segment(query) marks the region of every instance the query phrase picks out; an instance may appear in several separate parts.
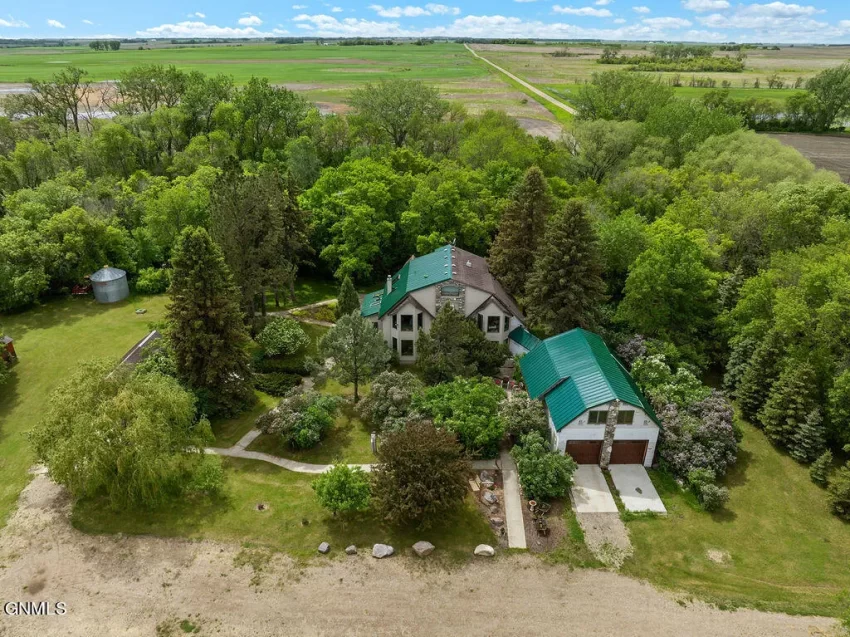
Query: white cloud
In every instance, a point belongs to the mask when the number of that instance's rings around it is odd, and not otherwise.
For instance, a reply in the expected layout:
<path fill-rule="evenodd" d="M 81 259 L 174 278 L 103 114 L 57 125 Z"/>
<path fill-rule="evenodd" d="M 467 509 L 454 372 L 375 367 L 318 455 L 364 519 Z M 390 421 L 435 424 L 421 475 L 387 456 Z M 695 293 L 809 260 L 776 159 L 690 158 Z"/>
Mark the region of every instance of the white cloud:
<path fill-rule="evenodd" d="M 848 35 L 842 30 L 848 28 L 839 22 L 837 28 L 812 17 L 824 12 L 811 5 L 787 4 L 780 1 L 766 4 L 739 5 L 729 14 L 714 13 L 697 18 L 700 24 L 711 29 L 728 29 L 751 30 L 750 34 L 744 34 L 739 38 L 744 41 L 755 41 L 764 40 L 786 42 L 820 41 Z"/>
<path fill-rule="evenodd" d="M 635 6 L 631 8 L 634 12 L 642 14 L 647 14 L 651 12 L 651 10 L 646 6 Z"/>
<path fill-rule="evenodd" d="M 296 5 L 292 5 L 292 9 L 297 10 L 301 10 L 307 8 L 307 5 L 299 4 L 294 4 Z"/>
<path fill-rule="evenodd" d="M 435 15 L 460 15 L 461 11 L 460 7 L 452 7 L 442 4 L 434 4 L 430 3 L 425 5 L 425 8 L 430 12 Z"/>
<path fill-rule="evenodd" d="M 199 12 L 193 12 L 195 13 L 188 14 L 187 17 L 190 18 L 198 18 L 203 19 L 207 16 L 203 13 Z"/>
<path fill-rule="evenodd" d="M 648 26 L 660 29 L 679 29 L 692 26 L 692 23 L 687 19 L 672 17 L 658 17 L 656 18 L 651 18 L 643 19 L 642 23 Z"/>
<path fill-rule="evenodd" d="M 515 2 L 520 3 L 532 3 L 538 1 L 536 0 L 514 0 Z"/>
<path fill-rule="evenodd" d="M 583 7 L 575 8 L 570 6 L 562 7 L 559 5 L 553 5 L 553 12 L 556 13 L 580 16 L 607 17 L 612 16 L 612 12 L 607 9 L 598 9 L 591 7 Z"/>
<path fill-rule="evenodd" d="M 616 24 L 624 24 L 628 21 L 626 19 L 622 18 L 618 18 L 613 21 Z"/>
<path fill-rule="evenodd" d="M 246 38 L 255 37 L 266 37 L 273 34 L 262 32 L 252 27 L 239 28 L 229 27 L 222 27 L 215 25 L 209 25 L 201 21 L 184 21 L 174 24 L 164 24 L 143 30 L 136 31 L 136 35 L 140 37 L 158 38 L 173 37 L 181 38 L 198 37 Z"/>
<path fill-rule="evenodd" d="M 729 8 L 731 4 L 726 0 L 683 0 L 682 5 L 684 8 L 695 12 L 703 12 L 721 10 Z"/>
<path fill-rule="evenodd" d="M 839 27 L 844 28 L 850 29 L 850 20 L 841 20 L 839 23 Z"/>
<path fill-rule="evenodd" d="M 243 26 L 257 26 L 262 25 L 263 21 L 259 17 L 255 15 L 248 15 L 239 19 L 238 23 Z"/>
<path fill-rule="evenodd" d="M 385 7 L 381 5 L 374 4 L 368 6 L 380 16 L 389 18 L 410 17 L 417 17 L 433 15 L 459 15 L 461 11 L 458 7 L 451 7 L 441 4 L 428 4 L 424 7 L 418 6 L 405 6 Z"/>
<path fill-rule="evenodd" d="M 83 23 L 87 25 L 92 25 L 94 24 L 93 21 L 87 19 L 83 19 L 82 22 Z"/>
<path fill-rule="evenodd" d="M 331 8 L 331 12 L 334 13 L 340 13 L 344 11 L 344 9 L 340 7 L 336 6 L 335 6 Z"/>
<path fill-rule="evenodd" d="M 0 27 L 15 28 L 28 28 L 29 26 L 25 21 L 14 19 L 10 14 L 8 20 L 0 18 Z"/>
<path fill-rule="evenodd" d="M 55 28 L 64 29 L 66 28 L 64 24 L 61 22 L 57 20 L 53 19 L 47 19 L 47 24 L 51 27 Z"/>
<path fill-rule="evenodd" d="M 612 3 L 613 0 L 596 0 L 596 2 L 594 2 L 595 5 L 600 6 L 606 6 Z"/>
<path fill-rule="evenodd" d="M 766 4 L 762 4 L 742 5 L 739 11 L 740 14 L 770 17 L 791 17 L 810 16 L 815 14 L 825 12 L 812 6 L 804 6 L 796 4 L 788 4 L 781 2 L 773 2 Z"/>
<path fill-rule="evenodd" d="M 688 41 L 709 42 L 723 42 L 730 41 L 726 34 L 702 30 L 689 30 L 683 34 L 683 39 Z"/>

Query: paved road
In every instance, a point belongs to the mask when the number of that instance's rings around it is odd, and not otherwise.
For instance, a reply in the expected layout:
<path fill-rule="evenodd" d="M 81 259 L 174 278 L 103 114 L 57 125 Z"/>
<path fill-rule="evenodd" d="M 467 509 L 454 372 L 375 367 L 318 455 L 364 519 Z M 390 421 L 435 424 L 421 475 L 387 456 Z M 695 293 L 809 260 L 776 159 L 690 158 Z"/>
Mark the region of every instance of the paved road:
<path fill-rule="evenodd" d="M 478 54 L 466 44 L 464 44 L 465 48 L 475 57 L 482 60 L 535 94 L 572 115 L 576 115 L 577 111 L 573 108 L 562 102 L 550 96 L 543 91 L 530 84 L 517 76 L 502 68 L 483 57 Z"/>

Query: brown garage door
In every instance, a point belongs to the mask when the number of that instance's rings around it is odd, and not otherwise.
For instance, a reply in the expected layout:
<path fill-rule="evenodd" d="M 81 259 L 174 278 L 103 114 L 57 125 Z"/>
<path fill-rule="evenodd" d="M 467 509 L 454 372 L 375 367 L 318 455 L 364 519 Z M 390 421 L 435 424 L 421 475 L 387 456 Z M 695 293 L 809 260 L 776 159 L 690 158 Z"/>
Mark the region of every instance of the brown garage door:
<path fill-rule="evenodd" d="M 611 454 L 610 464 L 643 464 L 645 454 L 647 445 L 647 441 L 614 441 Z"/>
<path fill-rule="evenodd" d="M 578 464 L 598 464 L 600 457 L 602 446 L 602 441 L 589 441 L 571 440 L 567 442 L 566 451 Z"/>

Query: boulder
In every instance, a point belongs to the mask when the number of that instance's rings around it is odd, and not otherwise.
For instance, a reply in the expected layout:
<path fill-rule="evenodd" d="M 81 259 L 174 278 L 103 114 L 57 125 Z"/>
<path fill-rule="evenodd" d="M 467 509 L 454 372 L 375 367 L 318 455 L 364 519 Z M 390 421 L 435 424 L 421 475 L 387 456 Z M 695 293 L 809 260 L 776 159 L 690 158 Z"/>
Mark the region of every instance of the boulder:
<path fill-rule="evenodd" d="M 490 471 L 486 470 L 482 470 L 479 475 L 480 481 L 483 482 L 488 481 L 492 481 L 493 477 Z"/>
<path fill-rule="evenodd" d="M 498 503 L 499 499 L 497 495 L 491 491 L 483 491 L 482 498 L 485 503 L 489 505 L 494 505 Z"/>
<path fill-rule="evenodd" d="M 491 480 L 481 480 L 480 483 L 480 487 L 483 489 L 492 489 L 494 486 L 494 482 Z"/>
<path fill-rule="evenodd" d="M 329 543 L 325 542 L 323 542 L 319 545 L 318 550 L 318 552 L 322 554 L 326 554 L 330 551 L 330 547 Z"/>
<path fill-rule="evenodd" d="M 423 557 L 431 554 L 434 550 L 435 546 L 429 542 L 425 541 L 418 541 L 412 547 L 414 551 L 418 556 Z"/>
<path fill-rule="evenodd" d="M 382 558 L 390 556 L 394 553 L 393 547 L 385 544 L 378 543 L 373 546 L 372 552 L 372 556 L 376 558 Z"/>
<path fill-rule="evenodd" d="M 503 518 L 495 516 L 489 518 L 492 525 L 493 525 L 497 527 L 503 526 L 504 522 Z"/>
<path fill-rule="evenodd" d="M 348 555 L 354 555 L 357 553 L 357 549 L 355 545 L 351 545 L 347 547 L 346 546 L 345 553 Z"/>
<path fill-rule="evenodd" d="M 474 551 L 474 555 L 478 556 L 493 557 L 495 554 L 495 549 L 491 546 L 485 544 L 481 544 L 476 547 Z"/>

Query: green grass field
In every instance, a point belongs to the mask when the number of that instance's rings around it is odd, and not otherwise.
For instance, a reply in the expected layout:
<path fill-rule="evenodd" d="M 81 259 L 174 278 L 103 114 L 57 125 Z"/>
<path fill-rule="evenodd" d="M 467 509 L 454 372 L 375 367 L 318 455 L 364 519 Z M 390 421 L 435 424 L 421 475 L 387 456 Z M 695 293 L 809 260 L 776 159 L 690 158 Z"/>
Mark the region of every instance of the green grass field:
<path fill-rule="evenodd" d="M 726 510 L 713 514 L 702 512 L 690 492 L 684 492 L 669 478 L 653 472 L 653 480 L 669 512 L 667 517 L 633 519 L 627 522 L 636 554 L 624 566 L 624 571 L 664 588 L 689 592 L 698 598 L 725 607 L 744 606 L 778 612 L 840 616 L 850 608 L 850 526 L 829 513 L 825 491 L 812 483 L 806 468 L 772 447 L 762 432 L 742 422 L 745 432 L 737 464 L 724 480 L 730 491 L 730 500 Z M 709 550 L 722 557 L 720 562 L 709 559 Z"/>
<path fill-rule="evenodd" d="M 96 358 L 106 358 L 116 361 L 150 331 L 149 323 L 163 319 L 166 296 L 131 299 L 114 305 L 102 305 L 89 298 L 66 299 L 48 302 L 40 307 L 16 314 L 0 316 L 5 333 L 13 337 L 19 361 L 14 368 L 11 381 L 0 389 L 0 526 L 4 525 L 15 506 L 19 494 L 29 480 L 27 472 L 34 459 L 25 435 L 38 421 L 44 411 L 50 392 L 72 373 L 80 361 Z M 145 315 L 136 315 L 134 310 L 140 307 L 148 309 Z"/>

